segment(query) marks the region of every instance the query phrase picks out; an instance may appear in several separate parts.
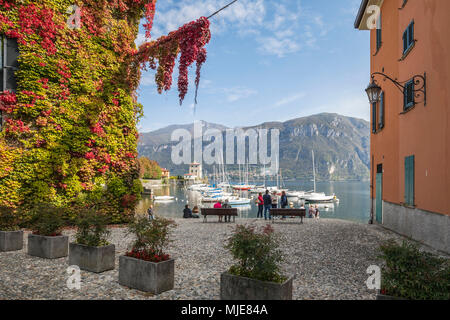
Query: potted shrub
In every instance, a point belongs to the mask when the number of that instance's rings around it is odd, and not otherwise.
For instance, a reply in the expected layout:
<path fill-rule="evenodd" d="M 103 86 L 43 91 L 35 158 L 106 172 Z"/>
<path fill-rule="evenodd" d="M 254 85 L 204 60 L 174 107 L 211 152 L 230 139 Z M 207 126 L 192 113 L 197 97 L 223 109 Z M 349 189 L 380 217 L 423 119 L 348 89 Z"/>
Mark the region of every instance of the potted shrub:
<path fill-rule="evenodd" d="M 283 259 L 282 253 L 279 249 L 279 238 L 274 232 L 271 226 L 267 225 L 262 231 L 253 226 L 238 225 L 233 234 L 228 240 L 225 248 L 229 249 L 234 259 L 237 260 L 237 264 L 233 265 L 227 272 L 221 274 L 221 283 L 220 288 L 222 300 L 292 300 L 292 289 L 293 277 L 286 277 L 280 274 L 280 264 Z"/>
<path fill-rule="evenodd" d="M 131 250 L 127 252 L 125 256 L 120 256 L 119 261 L 119 284 L 142 291 L 158 294 L 173 289 L 174 285 L 174 260 L 163 251 L 171 241 L 169 238 L 171 231 L 176 225 L 172 220 L 156 217 L 152 220 L 148 220 L 147 217 L 138 217 L 135 221 L 131 222 L 128 227 L 130 232 L 137 238 L 132 245 Z"/>
<path fill-rule="evenodd" d="M 28 236 L 28 255 L 50 259 L 54 259 L 68 256 L 68 236 L 62 235 L 62 228 L 64 225 L 63 215 L 65 211 L 63 208 L 56 207 L 52 205 L 48 205 L 40 204 L 31 209 L 32 221 L 32 232 Z"/>
<path fill-rule="evenodd" d="M 382 268 L 381 283 L 381 290 L 377 297 L 378 300 L 397 300 L 401 299 L 410 300 L 450 300 L 450 260 L 448 259 L 436 256 L 428 252 L 420 251 L 417 245 L 410 242 L 405 241 L 400 245 L 391 240 L 380 246 L 381 253 L 380 258 L 384 260 Z"/>
<path fill-rule="evenodd" d="M 107 228 L 108 218 L 104 215 L 96 212 L 94 208 L 82 210 L 76 221 L 77 231 L 75 238 L 75 242 L 69 244 L 69 265 L 77 265 L 81 269 L 96 273 L 100 273 L 115 268 L 115 246 L 107 241 L 107 238 L 110 232 Z"/>
<path fill-rule="evenodd" d="M 19 230 L 18 221 L 17 217 L 14 213 L 14 209 L 9 207 L 0 206 L 0 252 L 13 251 L 21 250 L 23 247 L 23 231 Z"/>

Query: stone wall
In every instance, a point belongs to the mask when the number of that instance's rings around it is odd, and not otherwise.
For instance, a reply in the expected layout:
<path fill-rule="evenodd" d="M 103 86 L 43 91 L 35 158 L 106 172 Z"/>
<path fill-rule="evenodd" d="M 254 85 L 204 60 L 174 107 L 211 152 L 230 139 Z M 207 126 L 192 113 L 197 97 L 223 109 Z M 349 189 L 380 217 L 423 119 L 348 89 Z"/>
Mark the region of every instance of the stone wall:
<path fill-rule="evenodd" d="M 392 230 L 398 233 L 424 243 L 436 249 L 444 252 L 450 255 L 450 216 L 433 213 L 418 209 L 405 207 L 395 204 L 383 201 L 383 225 L 387 228 Z"/>

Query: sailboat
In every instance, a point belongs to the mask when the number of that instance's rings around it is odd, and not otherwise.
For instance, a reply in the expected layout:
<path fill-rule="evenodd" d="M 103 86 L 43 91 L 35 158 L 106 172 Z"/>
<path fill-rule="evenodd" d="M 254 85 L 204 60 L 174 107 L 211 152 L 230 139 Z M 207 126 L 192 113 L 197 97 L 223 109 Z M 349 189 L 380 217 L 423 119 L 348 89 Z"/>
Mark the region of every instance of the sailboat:
<path fill-rule="evenodd" d="M 326 194 L 322 192 L 318 193 L 316 191 L 316 184 L 315 165 L 314 154 L 314 150 L 312 150 L 313 171 L 313 173 L 314 191 L 306 194 L 303 197 L 305 200 L 311 203 L 321 203 L 332 202 L 336 200 L 337 199 L 335 195 L 334 194 L 330 196 L 324 195 Z"/>

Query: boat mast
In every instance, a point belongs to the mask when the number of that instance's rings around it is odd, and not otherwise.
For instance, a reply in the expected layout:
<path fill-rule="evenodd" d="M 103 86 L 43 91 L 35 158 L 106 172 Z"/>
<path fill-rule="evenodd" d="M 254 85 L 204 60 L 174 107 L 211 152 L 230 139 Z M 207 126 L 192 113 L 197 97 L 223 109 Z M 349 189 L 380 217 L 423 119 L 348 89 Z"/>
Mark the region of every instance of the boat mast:
<path fill-rule="evenodd" d="M 314 194 L 316 191 L 316 184 L 315 169 L 314 151 L 312 149 L 312 155 L 313 167 L 313 171 L 314 187 Z"/>

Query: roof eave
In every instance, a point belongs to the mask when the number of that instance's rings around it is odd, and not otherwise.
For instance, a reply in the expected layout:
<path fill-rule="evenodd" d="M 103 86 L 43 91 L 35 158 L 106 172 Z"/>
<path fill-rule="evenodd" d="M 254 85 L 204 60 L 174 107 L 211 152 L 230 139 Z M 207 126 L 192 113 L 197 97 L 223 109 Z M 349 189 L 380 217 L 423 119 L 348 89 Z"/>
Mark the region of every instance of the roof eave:
<path fill-rule="evenodd" d="M 369 0 L 362 0 L 357 16 L 355 21 L 354 26 L 355 29 L 359 29 L 360 27 L 361 22 L 367 7 Z"/>

